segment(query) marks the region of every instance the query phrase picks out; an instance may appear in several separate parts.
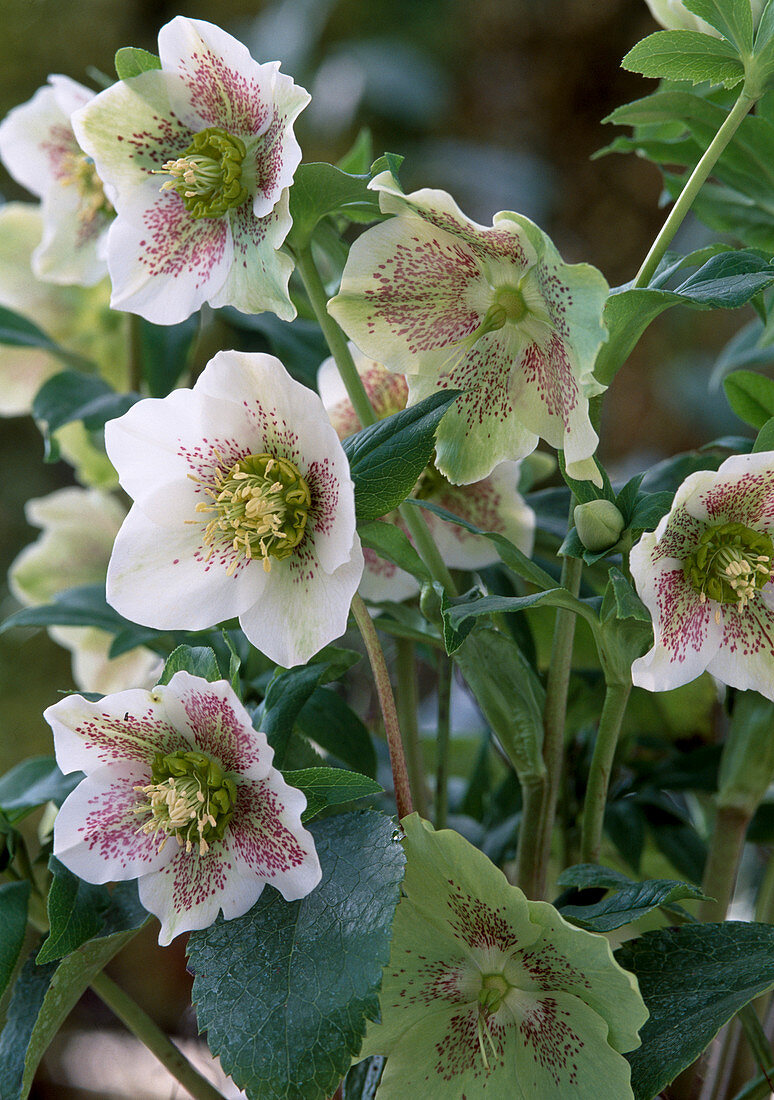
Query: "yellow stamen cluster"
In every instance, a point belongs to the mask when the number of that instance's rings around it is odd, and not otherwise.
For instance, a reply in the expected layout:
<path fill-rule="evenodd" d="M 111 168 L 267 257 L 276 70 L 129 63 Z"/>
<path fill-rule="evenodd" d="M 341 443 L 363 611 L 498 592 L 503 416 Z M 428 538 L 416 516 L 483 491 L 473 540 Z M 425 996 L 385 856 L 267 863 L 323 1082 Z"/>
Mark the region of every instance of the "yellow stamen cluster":
<path fill-rule="evenodd" d="M 165 756 L 158 754 L 154 763 L 150 784 L 134 786 L 134 790 L 143 797 L 134 805 L 133 812 L 139 816 L 151 816 L 137 831 L 160 838 L 157 851 L 162 850 L 170 836 L 174 836 L 181 847 L 191 854 L 195 846 L 200 856 L 206 854 L 213 839 L 221 839 L 232 814 L 236 796 L 236 789 L 232 780 L 224 775 L 219 765 L 204 754 L 195 750 L 187 752 L 182 751 Z"/>
<path fill-rule="evenodd" d="M 704 603 L 709 599 L 721 604 L 735 604 L 740 612 L 744 610 L 757 591 L 770 581 L 774 562 L 774 545 L 768 535 L 735 522 L 727 522 L 706 527 L 684 567 L 685 576 L 699 594 L 700 602 Z M 720 608 L 715 613 L 715 621 L 720 622 Z"/>
<path fill-rule="evenodd" d="M 208 548 L 207 561 L 219 545 L 230 543 L 235 555 L 226 570 L 231 576 L 243 558 L 262 560 L 265 572 L 271 571 L 271 557 L 281 560 L 290 556 L 304 536 L 311 500 L 309 487 L 295 465 L 287 459 L 266 454 L 246 456 L 227 470 L 217 468 L 214 488 L 201 482 L 204 492 L 212 499 L 198 503 L 197 512 L 215 514 L 205 527 L 203 541 Z"/>
<path fill-rule="evenodd" d="M 241 139 L 218 128 L 210 127 L 196 134 L 182 156 L 164 163 L 160 171 L 172 177 L 162 184 L 161 190 L 175 190 L 181 197 L 189 213 L 196 218 L 214 218 L 223 216 L 229 210 L 240 206 L 248 199 L 248 192 L 242 181 L 242 170 L 247 148 Z"/>
<path fill-rule="evenodd" d="M 103 186 L 91 158 L 79 152 L 67 153 L 63 159 L 62 172 L 59 179 L 63 185 L 76 187 L 80 200 L 77 216 L 82 225 L 89 225 L 99 214 L 110 215 L 115 211 L 106 197 Z"/>

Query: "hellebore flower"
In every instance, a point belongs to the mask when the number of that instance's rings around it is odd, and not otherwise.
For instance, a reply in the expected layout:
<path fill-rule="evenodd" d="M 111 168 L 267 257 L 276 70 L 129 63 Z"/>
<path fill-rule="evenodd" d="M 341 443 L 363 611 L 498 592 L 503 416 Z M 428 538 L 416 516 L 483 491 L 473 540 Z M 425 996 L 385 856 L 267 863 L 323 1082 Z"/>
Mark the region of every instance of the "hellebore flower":
<path fill-rule="evenodd" d="M 429 501 L 483 529 L 502 533 L 529 556 L 533 545 L 535 517 L 517 490 L 520 463 L 508 461 L 498 464 L 488 477 L 472 485 L 454 486 L 430 463 L 417 482 L 412 495 Z M 445 563 L 452 569 L 479 569 L 500 560 L 489 541 L 425 510 L 424 516 Z M 350 343 L 350 350 L 377 416 L 383 418 L 405 408 L 408 394 L 407 382 L 402 375 L 392 373 L 379 363 L 369 359 Z M 410 574 L 366 547 L 364 551 L 365 569 L 359 591 L 364 598 L 373 601 L 406 599 L 419 591 L 419 582 Z M 341 439 L 358 430 L 360 425 L 334 361 L 331 357 L 320 366 L 317 382 L 320 396 L 333 425 Z M 397 513 L 390 513 L 384 521 L 400 526 L 408 534 Z"/>
<path fill-rule="evenodd" d="M 73 118 L 75 133 L 109 187 L 117 215 L 108 237 L 108 265 L 113 288 L 112 305 L 163 325 L 181 321 L 207 301 L 214 306 L 231 305 L 249 314 L 270 309 L 286 320 L 296 316 L 286 288 L 293 264 L 289 256 L 278 251 L 291 226 L 288 204 L 289 187 L 302 154 L 291 127 L 310 98 L 307 92 L 279 71 L 279 62 L 257 64 L 243 44 L 209 22 L 176 17 L 159 31 L 160 70 L 147 71 L 107 88 Z"/>
<path fill-rule="evenodd" d="M 54 283 L 92 285 L 106 276 L 106 234 L 113 217 L 113 208 L 92 161 L 77 144 L 71 122 L 71 115 L 94 98 L 95 93 L 65 76 L 51 75 L 48 84 L 37 91 L 30 101 L 12 109 L 0 125 L 0 157 L 13 178 L 42 200 L 43 236 L 33 255 L 33 271 L 37 277 Z"/>
<path fill-rule="evenodd" d="M 649 1016 L 633 976 L 618 966 L 604 937 L 571 927 L 549 903 L 528 901 L 483 854 L 450 829 L 436 833 L 415 814 L 404 820 L 407 869 L 394 926 L 391 956 L 384 973 L 380 999 L 381 1024 L 369 1026 L 361 1056 L 387 1054 L 387 1062 L 377 1094 L 378 1100 L 402 1100 L 416 1093 L 433 1100 L 485 1097 L 497 1100 L 597 1100 L 601 1097 L 632 1098 L 629 1066 L 621 1053 L 639 1046 L 638 1030 Z"/>
<path fill-rule="evenodd" d="M 591 457 L 599 441 L 588 416 L 588 397 L 603 391 L 591 373 L 598 350 L 606 336 L 601 313 L 609 290 L 603 276 L 590 265 L 565 265 L 549 238 L 527 218 L 509 211 L 496 214 L 491 228 L 470 221 L 446 192 L 426 189 L 404 196 L 388 171 L 373 178 L 369 186 L 379 192 L 382 211 L 398 215 L 366 231 L 354 244 L 344 268 L 340 293 L 329 302 L 328 309 L 359 349 L 392 371 L 407 374 L 410 405 L 442 387 L 464 391 L 438 428 L 436 467 L 454 483 L 470 483 L 486 477 L 501 460 L 523 458 L 536 448 L 539 436 L 564 451 L 569 473 L 578 479 L 599 477 Z"/>
<path fill-rule="evenodd" d="M 273 752 L 264 734 L 256 730 L 228 682 L 211 683 L 182 671 L 149 692 L 135 688 L 92 703 L 77 695 L 65 698 L 44 711 L 53 731 L 57 763 L 64 773 L 81 770 L 87 775 L 63 803 L 54 824 L 54 853 L 73 873 L 92 884 L 138 878 L 140 901 L 161 920 L 160 944 L 165 945 L 182 932 L 209 926 L 221 910 L 226 920 L 242 915 L 253 906 L 268 881 L 289 901 L 304 897 L 318 884 L 321 874 L 312 836 L 300 824 L 306 796 L 286 784 L 280 772 L 272 767 Z"/>
<path fill-rule="evenodd" d="M 25 503 L 25 513 L 28 523 L 43 530 L 39 538 L 20 552 L 9 569 L 8 580 L 10 591 L 23 605 L 31 606 L 49 603 L 58 593 L 70 588 L 104 581 L 112 545 L 127 512 L 113 496 L 96 490 L 68 487 Z M 106 694 L 132 686 L 151 687 L 157 682 L 163 663 L 157 654 L 145 647 L 138 647 L 115 658 L 109 656 L 113 635 L 96 627 L 51 626 L 48 631 L 53 640 L 71 651 L 74 682 L 81 690 Z"/>
<path fill-rule="evenodd" d="M 136 500 L 116 540 L 108 571 L 107 598 L 128 619 L 161 629 L 204 629 L 237 615 L 248 640 L 284 667 L 303 662 L 345 631 L 351 601 L 362 575 L 363 557 L 355 527 L 354 490 L 345 453 L 317 395 L 292 379 L 274 356 L 226 351 L 215 355 L 191 390 L 179 389 L 162 399 L 145 399 L 106 426 L 106 445 L 123 487 Z"/>
<path fill-rule="evenodd" d="M 645 534 L 631 552 L 631 571 L 639 595 L 652 614 L 655 640 L 653 648 L 632 664 L 633 683 L 651 691 L 666 691 L 691 681 L 706 670 L 723 683 L 743 690 L 752 689 L 774 700 L 774 541 L 774 451 L 732 456 L 716 471 L 699 471 L 689 476 L 678 489 L 671 509 L 653 533 Z"/>

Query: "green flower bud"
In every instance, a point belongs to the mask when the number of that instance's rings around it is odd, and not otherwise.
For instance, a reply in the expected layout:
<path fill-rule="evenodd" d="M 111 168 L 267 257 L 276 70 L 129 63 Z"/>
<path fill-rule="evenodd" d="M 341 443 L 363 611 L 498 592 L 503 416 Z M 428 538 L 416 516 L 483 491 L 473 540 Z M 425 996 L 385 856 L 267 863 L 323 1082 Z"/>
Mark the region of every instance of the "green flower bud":
<path fill-rule="evenodd" d="M 593 501 L 577 505 L 574 510 L 574 522 L 580 539 L 586 549 L 592 552 L 599 552 L 616 545 L 625 527 L 625 521 L 620 511 L 610 500 L 598 499 Z"/>

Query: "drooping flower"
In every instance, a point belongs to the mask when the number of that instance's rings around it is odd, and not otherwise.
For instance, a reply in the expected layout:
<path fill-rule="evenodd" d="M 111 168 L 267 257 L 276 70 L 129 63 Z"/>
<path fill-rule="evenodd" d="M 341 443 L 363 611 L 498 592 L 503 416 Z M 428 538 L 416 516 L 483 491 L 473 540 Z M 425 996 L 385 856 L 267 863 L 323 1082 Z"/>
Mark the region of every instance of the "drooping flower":
<path fill-rule="evenodd" d="M 536 447 L 539 437 L 564 451 L 569 473 L 576 478 L 598 478 L 592 456 L 599 441 L 589 419 L 588 398 L 603 391 L 592 374 L 596 354 L 605 338 L 601 312 L 609 290 L 603 276 L 589 265 L 565 265 L 549 238 L 526 217 L 507 211 L 495 215 L 493 227 L 480 226 L 466 217 L 446 192 L 426 189 L 404 196 L 388 171 L 375 177 L 368 186 L 379 191 L 382 211 L 398 215 L 366 231 L 354 244 L 344 270 L 340 293 L 329 302 L 329 311 L 364 354 L 408 377 L 410 405 L 442 387 L 464 391 L 442 421 L 437 434 L 437 468 L 454 483 L 469 483 L 486 477 L 500 461 L 525 457 Z"/>
<path fill-rule="evenodd" d="M 415 814 L 403 820 L 408 867 L 394 924 L 391 956 L 384 973 L 380 999 L 381 1024 L 369 1026 L 361 1056 L 388 1055 L 377 1100 L 401 1100 L 416 1093 L 435 1100 L 485 1097 L 497 1100 L 631 1099 L 630 1068 L 622 1053 L 639 1046 L 638 1030 L 648 1017 L 634 977 L 616 964 L 606 938 L 571 927 L 549 903 L 528 901 L 481 852 L 451 830 L 435 832 Z"/>
<path fill-rule="evenodd" d="M 351 601 L 362 575 L 363 557 L 355 527 L 354 491 L 345 454 L 316 394 L 292 379 L 274 356 L 229 351 L 216 354 L 191 390 L 179 389 L 162 399 L 141 400 L 122 417 L 106 424 L 106 446 L 124 488 L 135 502 L 116 540 L 108 572 L 107 598 L 127 619 L 162 629 L 204 629 L 237 615 L 248 639 L 274 661 L 285 666 L 302 663 L 345 630 Z"/>
<path fill-rule="evenodd" d="M 73 118 L 75 133 L 109 188 L 117 216 L 108 237 L 108 263 L 113 289 L 112 305 L 161 324 L 180 322 L 207 301 L 214 306 L 231 305 L 250 314 L 270 309 L 286 320 L 296 316 L 287 289 L 293 261 L 279 250 L 290 228 L 288 191 L 302 154 L 292 130 L 295 118 L 309 101 L 308 93 L 279 71 L 279 61 L 259 65 L 240 42 L 209 22 L 176 17 L 159 31 L 160 70 L 147 71 L 107 88 Z"/>
<path fill-rule="evenodd" d="M 691 681 L 706 670 L 722 682 L 737 688 L 755 690 L 774 700 L 774 451 L 732 456 L 715 471 L 699 471 L 689 476 L 678 489 L 671 509 L 653 533 L 645 534 L 631 552 L 631 571 L 639 595 L 653 615 L 654 647 L 632 665 L 632 682 L 651 691 L 668 690 Z"/>
<path fill-rule="evenodd" d="M 12 109 L 0 125 L 0 157 L 13 177 L 42 201 L 43 237 L 33 253 L 32 266 L 37 277 L 54 283 L 92 285 L 106 276 L 106 235 L 113 216 L 113 208 L 91 160 L 76 142 L 71 121 L 73 113 L 94 98 L 94 92 L 65 76 L 53 74 L 28 102 Z"/>
<path fill-rule="evenodd" d="M 497 465 L 488 477 L 472 485 L 453 486 L 430 462 L 411 494 L 434 503 L 485 531 L 496 531 L 506 536 L 526 554 L 531 554 L 536 517 L 517 490 L 520 463 L 507 461 Z M 498 555 L 489 541 L 426 511 L 424 516 L 445 563 L 452 569 L 479 569 L 498 561 Z M 354 361 L 377 416 L 383 418 L 405 408 L 409 388 L 403 375 L 392 373 L 379 363 L 369 359 L 350 343 Z M 364 551 L 365 569 L 359 591 L 363 598 L 373 601 L 405 599 L 419 592 L 419 582 L 411 575 L 366 547 Z M 342 440 L 359 429 L 360 425 L 334 361 L 331 357 L 320 366 L 317 382 L 319 393 L 333 425 Z M 409 535 L 398 514 L 392 512 L 383 520 L 401 527 Z"/>
<path fill-rule="evenodd" d="M 708 34 L 719 38 L 721 33 L 700 17 L 689 11 L 681 0 L 646 0 L 647 5 L 656 21 L 668 30 L 690 30 Z M 751 0 L 752 13 L 754 27 L 758 24 L 763 8 L 768 0 Z"/>
<path fill-rule="evenodd" d="M 113 543 L 127 512 L 114 497 L 104 492 L 68 487 L 25 503 L 25 513 L 28 523 L 43 530 L 39 538 L 20 552 L 9 569 L 8 580 L 11 592 L 23 605 L 31 606 L 49 603 L 59 593 L 70 588 L 104 581 Z M 115 658 L 109 656 L 113 635 L 96 627 L 77 627 L 55 626 L 49 628 L 50 637 L 71 652 L 74 683 L 83 691 L 107 694 L 132 686 L 151 687 L 157 682 L 163 663 L 157 654 L 145 647 L 138 647 Z"/>
<path fill-rule="evenodd" d="M 54 734 L 57 764 L 64 773 L 81 770 L 87 775 L 63 803 L 54 825 L 54 853 L 74 874 L 93 884 L 137 878 L 141 903 L 161 920 L 160 944 L 165 945 L 182 932 L 209 926 L 221 910 L 226 920 L 242 915 L 253 906 L 268 881 L 289 901 L 304 897 L 318 884 L 321 874 L 312 836 L 300 824 L 306 796 L 286 784 L 280 772 L 272 767 L 273 753 L 264 734 L 254 729 L 247 713 L 227 681 L 211 683 L 180 670 L 165 687 L 124 691 L 91 704 L 78 695 L 62 699 L 44 712 Z"/>

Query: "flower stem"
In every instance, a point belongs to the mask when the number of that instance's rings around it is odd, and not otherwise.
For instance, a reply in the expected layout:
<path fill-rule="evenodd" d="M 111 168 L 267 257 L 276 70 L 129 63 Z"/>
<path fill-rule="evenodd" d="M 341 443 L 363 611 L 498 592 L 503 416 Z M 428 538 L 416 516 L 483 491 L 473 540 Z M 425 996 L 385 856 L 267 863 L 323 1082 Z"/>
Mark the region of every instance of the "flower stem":
<path fill-rule="evenodd" d="M 406 762 L 394 697 L 384 656 L 377 632 L 366 606 L 361 597 L 356 594 L 352 602 L 352 610 L 363 640 L 371 666 L 384 723 L 389 750 L 398 815 L 400 819 L 414 812 Z"/>
<path fill-rule="evenodd" d="M 525 841 L 525 853 L 532 865 L 531 870 L 525 872 L 532 885 L 530 896 L 539 901 L 544 894 L 563 765 L 567 700 L 574 642 L 576 618 L 574 613 L 565 609 L 557 609 L 547 681 L 543 720 L 544 730 L 543 756 L 547 773 L 546 783 L 540 797 L 539 813 L 535 821 L 523 818 L 522 829 L 528 831 Z M 562 568 L 561 585 L 575 596 L 579 593 L 582 568 L 581 558 L 565 557 Z"/>
<path fill-rule="evenodd" d="M 702 921 L 723 921 L 733 896 L 739 863 L 750 818 L 749 813 L 737 807 L 729 806 L 718 809 L 701 887 L 709 900 L 701 903 L 699 914 Z"/>
<path fill-rule="evenodd" d="M 689 210 L 696 196 L 741 123 L 756 101 L 744 89 L 735 104 L 691 174 L 645 259 L 632 285 L 633 289 L 647 287 L 653 274 Z"/>
<path fill-rule="evenodd" d="M 435 807 L 435 820 L 436 830 L 446 827 L 448 809 L 449 745 L 450 741 L 450 710 L 452 679 L 452 661 L 444 655 L 439 655 L 437 687 L 438 702 L 437 711 L 437 741 Z"/>
<path fill-rule="evenodd" d="M 125 1025 L 155 1056 L 187 1091 L 197 1100 L 223 1100 L 223 1095 L 197 1071 L 165 1034 L 136 1003 L 136 1002 L 103 972 L 96 975 L 91 982 L 91 987 L 109 1008 Z"/>
<path fill-rule="evenodd" d="M 609 780 L 622 722 L 631 690 L 631 683 L 608 683 L 590 768 L 582 816 L 581 863 L 597 863 L 599 859 Z"/>
<path fill-rule="evenodd" d="M 396 640 L 397 664 L 397 699 L 399 722 L 405 744 L 408 770 L 412 795 L 415 806 L 420 815 L 426 818 L 428 814 L 428 803 L 425 771 L 421 751 L 417 718 L 418 698 L 416 655 L 413 640 L 402 638 Z"/>

